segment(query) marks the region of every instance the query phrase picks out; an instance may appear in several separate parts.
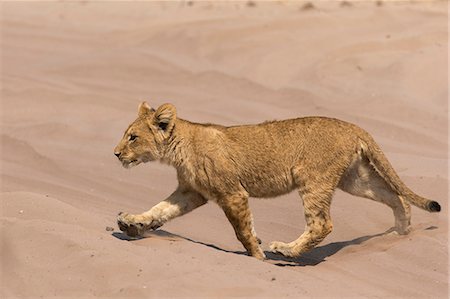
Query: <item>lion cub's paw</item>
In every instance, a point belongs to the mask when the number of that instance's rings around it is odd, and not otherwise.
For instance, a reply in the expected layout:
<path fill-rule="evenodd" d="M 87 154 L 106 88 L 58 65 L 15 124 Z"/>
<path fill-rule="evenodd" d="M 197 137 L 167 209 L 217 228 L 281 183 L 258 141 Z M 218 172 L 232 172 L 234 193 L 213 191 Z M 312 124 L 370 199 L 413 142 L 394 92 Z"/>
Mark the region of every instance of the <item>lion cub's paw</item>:
<path fill-rule="evenodd" d="M 143 235 L 145 231 L 145 226 L 143 223 L 137 222 L 135 221 L 134 216 L 126 213 L 120 212 L 117 218 L 117 222 L 120 230 L 127 234 L 128 236 L 133 237 L 139 237 Z"/>
<path fill-rule="evenodd" d="M 403 235 L 408 235 L 412 230 L 413 229 L 409 226 L 405 227 L 394 228 L 396 229 L 394 230 L 398 233 L 396 234 Z"/>
<path fill-rule="evenodd" d="M 409 226 L 405 228 L 403 227 L 393 227 L 387 230 L 384 234 L 384 235 L 391 236 L 397 236 L 408 235 L 412 230 L 413 229 Z"/>
<path fill-rule="evenodd" d="M 143 236 L 146 231 L 150 230 L 154 230 L 158 228 L 163 224 L 158 221 L 154 220 L 142 215 L 132 215 L 125 213 L 121 212 L 118 214 L 117 221 L 118 225 L 121 231 L 125 232 L 128 236 L 133 237 L 139 237 Z"/>
<path fill-rule="evenodd" d="M 259 260 L 263 260 L 262 261 L 266 260 L 266 257 L 264 253 L 261 248 L 257 248 L 259 249 L 255 252 L 251 254 L 254 257 Z"/>
<path fill-rule="evenodd" d="M 274 241 L 275 242 L 271 242 L 269 246 L 271 252 L 278 254 L 281 254 L 288 257 L 291 257 L 292 255 L 291 247 L 286 243 Z"/>

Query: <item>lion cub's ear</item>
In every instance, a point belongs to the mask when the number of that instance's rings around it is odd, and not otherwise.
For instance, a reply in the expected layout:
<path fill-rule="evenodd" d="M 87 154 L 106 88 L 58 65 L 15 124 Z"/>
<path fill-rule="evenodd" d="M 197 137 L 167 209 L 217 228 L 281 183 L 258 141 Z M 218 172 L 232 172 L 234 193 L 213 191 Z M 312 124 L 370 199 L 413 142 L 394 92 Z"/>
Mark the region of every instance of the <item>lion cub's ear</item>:
<path fill-rule="evenodd" d="M 170 104 L 163 104 L 155 111 L 153 122 L 155 126 L 162 130 L 166 132 L 171 130 L 173 127 L 176 117 L 176 109 L 174 105 Z"/>
<path fill-rule="evenodd" d="M 147 102 L 143 101 L 139 106 L 138 111 L 138 116 L 140 117 L 144 117 L 149 115 L 153 112 L 155 112 L 155 110 L 148 105 Z"/>

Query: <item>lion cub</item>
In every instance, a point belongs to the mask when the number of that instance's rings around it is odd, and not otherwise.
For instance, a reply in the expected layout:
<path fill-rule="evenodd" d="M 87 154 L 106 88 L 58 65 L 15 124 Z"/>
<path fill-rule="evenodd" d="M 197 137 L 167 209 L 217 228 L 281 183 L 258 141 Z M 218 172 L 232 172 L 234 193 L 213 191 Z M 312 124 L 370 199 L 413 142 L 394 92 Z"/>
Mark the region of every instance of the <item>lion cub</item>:
<path fill-rule="evenodd" d="M 141 236 L 145 231 L 158 228 L 168 221 L 191 211 L 209 201 L 214 201 L 221 207 L 234 229 L 237 237 L 250 254 L 259 259 L 265 258 L 254 229 L 252 216 L 248 201 L 249 197 L 275 197 L 297 189 L 302 199 L 307 226 L 304 233 L 296 240 L 290 243 L 272 242 L 270 246 L 271 251 L 291 257 L 295 257 L 311 249 L 323 240 L 332 230 L 333 225 L 330 216 L 330 204 L 335 189 L 339 188 L 351 194 L 375 200 L 385 204 L 392 208 L 395 218 L 395 230 L 402 235 L 410 231 L 410 204 L 431 212 L 440 212 L 440 204 L 415 194 L 402 182 L 378 146 L 367 132 L 352 124 L 336 119 L 321 117 L 309 117 L 279 121 L 266 122 L 262 124 L 226 127 L 218 125 L 193 123 L 177 117 L 175 107 L 171 104 L 165 104 L 154 110 L 145 102 L 139 105 L 138 118 L 128 127 L 114 152 L 126 169 L 144 162 L 158 160 L 176 167 L 179 186 L 169 197 L 146 212 L 136 215 L 120 213 L 117 220 L 120 229 L 130 236 Z"/>

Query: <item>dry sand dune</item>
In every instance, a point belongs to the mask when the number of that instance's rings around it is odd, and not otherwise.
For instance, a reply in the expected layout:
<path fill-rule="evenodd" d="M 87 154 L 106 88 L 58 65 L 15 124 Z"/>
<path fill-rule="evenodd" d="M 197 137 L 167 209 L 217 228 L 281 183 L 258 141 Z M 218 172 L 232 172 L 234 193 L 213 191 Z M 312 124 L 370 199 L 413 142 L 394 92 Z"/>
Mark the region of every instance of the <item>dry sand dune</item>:
<path fill-rule="evenodd" d="M 447 1 L 405 2 L 349 2 L 316 2 L 308 9 L 304 2 L 160 2 L 112 3 L 2 2 L 1 10 L 1 298 L 91 297 L 214 298 L 241 297 L 249 298 L 312 297 L 448 297 L 448 132 Z M 138 102 L 143 99 L 156 106 L 165 102 L 175 103 L 180 117 L 195 121 L 231 125 L 311 115 L 332 116 L 356 123 L 373 134 L 404 181 L 416 192 L 441 202 L 444 211 L 435 215 L 413 208 L 413 232 L 407 236 L 382 235 L 394 224 L 391 210 L 385 206 L 337 191 L 332 208 L 334 231 L 319 247 L 302 257 L 289 260 L 271 254 L 266 262 L 247 257 L 221 210 L 213 202 L 166 225 L 145 239 L 130 242 L 116 229 L 115 218 L 119 211 L 142 212 L 166 197 L 176 186 L 175 170 L 158 162 L 124 170 L 113 155 L 113 150 L 127 124 L 135 118 Z M 292 241 L 301 233 L 304 225 L 300 200 L 295 193 L 272 200 L 250 199 L 257 229 L 265 250 L 272 240 Z M 104 230 L 108 226 L 114 226 L 114 232 Z"/>

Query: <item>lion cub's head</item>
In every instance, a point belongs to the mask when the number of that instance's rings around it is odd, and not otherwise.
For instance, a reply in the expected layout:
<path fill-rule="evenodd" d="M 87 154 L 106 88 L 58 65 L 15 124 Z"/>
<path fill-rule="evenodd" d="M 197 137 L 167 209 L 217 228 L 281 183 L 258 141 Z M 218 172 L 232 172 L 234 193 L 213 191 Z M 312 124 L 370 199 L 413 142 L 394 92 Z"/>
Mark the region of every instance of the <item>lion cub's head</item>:
<path fill-rule="evenodd" d="M 122 163 L 125 168 L 129 168 L 137 165 L 141 163 L 161 159 L 164 151 L 165 141 L 169 138 L 174 126 L 176 118 L 176 108 L 171 104 L 162 104 L 156 111 L 145 102 L 139 104 L 138 117 L 128 128 L 125 132 L 122 139 L 116 147 L 114 153 Z"/>

